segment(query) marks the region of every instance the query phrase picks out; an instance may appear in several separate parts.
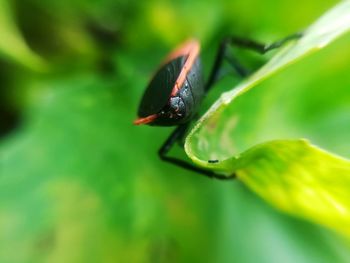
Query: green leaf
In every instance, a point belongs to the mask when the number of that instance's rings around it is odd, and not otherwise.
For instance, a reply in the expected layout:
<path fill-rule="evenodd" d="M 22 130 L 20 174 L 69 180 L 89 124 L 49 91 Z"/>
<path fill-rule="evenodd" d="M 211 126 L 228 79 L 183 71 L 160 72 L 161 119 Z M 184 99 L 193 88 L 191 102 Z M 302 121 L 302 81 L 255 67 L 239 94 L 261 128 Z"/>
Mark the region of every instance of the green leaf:
<path fill-rule="evenodd" d="M 305 141 L 301 140 L 299 141 L 275 141 L 257 146 L 247 151 L 241 156 L 236 168 L 240 179 L 255 192 L 280 209 L 291 214 L 299 215 L 319 223 L 338 230 L 339 232 L 350 235 L 350 213 L 349 206 L 350 194 L 348 190 L 350 185 L 350 168 L 349 161 L 328 153 L 312 145 Z"/>
<path fill-rule="evenodd" d="M 35 70 L 44 70 L 46 66 L 42 58 L 39 56 L 29 48 L 16 24 L 14 16 L 12 11 L 7 0 L 0 0 L 0 33 L 1 37 L 0 46 L 0 54 L 16 62 L 31 68 Z"/>
<path fill-rule="evenodd" d="M 347 145 L 344 140 L 349 134 L 349 95 L 345 88 L 334 88 L 336 96 L 332 98 L 331 94 L 323 91 L 303 86 L 302 80 L 298 80 L 300 88 L 290 89 L 285 77 L 280 89 L 272 88 L 275 84 L 261 82 L 287 66 L 305 56 L 322 48 L 350 29 L 350 1 L 343 1 L 329 11 L 305 31 L 303 37 L 279 51 L 274 57 L 259 70 L 232 90 L 223 94 L 194 127 L 186 139 L 185 149 L 189 157 L 197 164 L 224 174 L 234 173 L 254 191 L 271 204 L 286 212 L 333 228 L 348 235 L 350 223 L 348 216 L 350 209 L 350 200 L 346 194 L 350 173 L 350 161 L 329 153 L 326 153 L 304 141 L 290 141 L 291 138 L 315 138 L 317 143 L 326 145 L 347 154 L 348 150 L 338 150 Z M 328 128 L 320 127 L 324 119 L 329 120 L 329 126 L 333 127 L 334 136 L 343 139 L 330 146 L 326 144 L 331 140 Z M 337 105 L 333 107 L 332 118 L 325 114 L 324 106 L 333 104 Z M 312 74 L 312 68 L 317 68 L 317 62 L 311 62 L 306 69 Z M 300 112 L 306 100 L 309 104 L 305 114 Z M 310 119 L 314 114 L 318 119 L 314 122 L 315 128 L 308 128 L 313 125 Z M 311 96 L 306 96 L 306 88 L 313 92 Z M 318 100 L 324 100 L 327 104 L 314 104 Z M 218 159 L 219 163 L 207 163 L 211 159 Z M 283 100 L 277 97 L 284 92 Z M 278 82 L 278 78 L 274 78 L 271 82 Z M 316 77 L 322 80 L 326 75 Z M 266 111 L 270 113 L 269 117 L 265 117 Z M 302 119 L 300 123 L 296 122 L 297 118 Z M 251 148 L 258 143 L 262 145 Z M 343 109 L 336 112 L 337 107 Z M 343 99 L 347 104 L 342 105 Z M 289 79 L 297 77 L 293 75 Z M 287 139 L 278 141 L 275 139 Z M 332 187 L 328 187 L 332 181 Z"/>

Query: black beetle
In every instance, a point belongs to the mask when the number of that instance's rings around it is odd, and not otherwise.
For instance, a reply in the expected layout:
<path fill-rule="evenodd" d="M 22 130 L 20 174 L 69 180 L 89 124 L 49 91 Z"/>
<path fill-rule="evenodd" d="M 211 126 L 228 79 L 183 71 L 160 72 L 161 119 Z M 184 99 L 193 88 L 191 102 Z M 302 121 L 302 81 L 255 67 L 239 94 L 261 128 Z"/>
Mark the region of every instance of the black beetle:
<path fill-rule="evenodd" d="M 263 54 L 270 50 L 278 48 L 290 40 L 300 38 L 302 34 L 296 33 L 274 43 L 267 45 L 251 40 L 234 37 L 230 37 L 223 40 L 217 53 L 216 58 L 207 82 L 203 81 L 202 69 L 199 56 L 200 46 L 198 40 L 189 40 L 169 54 L 153 77 L 144 93 L 139 106 L 138 113 L 138 118 L 134 122 L 135 125 L 146 124 L 157 126 L 178 126 L 159 150 L 159 155 L 162 160 L 167 161 L 187 169 L 201 173 L 206 176 L 219 179 L 230 179 L 235 177 L 235 174 L 228 176 L 220 175 L 208 170 L 197 167 L 183 160 L 172 157 L 166 155 L 169 151 L 175 142 L 183 138 L 191 121 L 195 118 L 199 107 L 204 97 L 208 91 L 219 78 L 219 72 L 225 58 L 232 66 L 240 77 L 246 77 L 250 72 L 240 64 L 238 60 L 227 52 L 228 47 L 232 45 L 253 50 Z M 209 163 L 217 163 L 219 160 L 208 160 Z"/>
<path fill-rule="evenodd" d="M 148 124 L 160 126 L 172 126 L 186 123 L 192 119 L 196 113 L 204 95 L 204 89 L 201 65 L 199 59 L 199 43 L 194 40 L 190 40 L 170 54 L 163 63 L 161 67 L 154 76 L 144 94 L 139 107 L 138 113 L 139 119 L 135 120 L 135 124 Z"/>

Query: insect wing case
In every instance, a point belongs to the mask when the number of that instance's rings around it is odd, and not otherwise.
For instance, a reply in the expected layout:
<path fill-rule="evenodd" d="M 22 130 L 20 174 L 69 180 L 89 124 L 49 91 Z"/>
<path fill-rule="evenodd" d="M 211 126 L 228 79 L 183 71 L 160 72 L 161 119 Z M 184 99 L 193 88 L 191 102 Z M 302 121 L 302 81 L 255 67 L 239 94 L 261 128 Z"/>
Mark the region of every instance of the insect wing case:
<path fill-rule="evenodd" d="M 185 57 L 179 57 L 170 61 L 160 68 L 156 73 L 145 91 L 140 104 L 138 111 L 138 116 L 142 118 L 155 114 L 157 114 L 168 104 L 170 97 L 172 91 L 176 81 L 185 61 Z"/>
<path fill-rule="evenodd" d="M 202 71 L 199 58 L 197 58 L 189 70 L 184 81 L 176 94 L 172 95 L 171 94 L 175 86 L 175 84 L 186 60 L 186 57 L 179 57 L 169 62 L 160 69 L 155 75 L 151 81 L 144 94 L 140 105 L 138 115 L 142 118 L 152 115 L 158 114 L 158 117 L 150 123 L 151 125 L 162 126 L 170 126 L 185 123 L 192 119 L 196 113 L 204 95 L 204 89 Z"/>

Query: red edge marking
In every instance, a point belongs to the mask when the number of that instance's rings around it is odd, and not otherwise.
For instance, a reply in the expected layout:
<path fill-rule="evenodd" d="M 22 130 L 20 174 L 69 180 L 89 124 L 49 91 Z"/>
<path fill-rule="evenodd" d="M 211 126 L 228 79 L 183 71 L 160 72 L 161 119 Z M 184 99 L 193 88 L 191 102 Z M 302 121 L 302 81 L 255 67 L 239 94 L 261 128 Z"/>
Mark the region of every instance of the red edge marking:
<path fill-rule="evenodd" d="M 143 118 L 139 118 L 134 121 L 135 126 L 136 125 L 147 124 L 153 122 L 158 116 L 158 114 L 154 114 Z"/>
<path fill-rule="evenodd" d="M 187 58 L 183 67 L 176 81 L 171 93 L 171 97 L 175 96 L 183 84 L 189 71 L 190 71 L 193 65 L 199 54 L 200 50 L 200 45 L 198 41 L 194 39 L 190 39 L 178 48 L 176 49 L 167 57 L 166 61 L 169 61 L 176 58 L 180 56 L 187 56 Z"/>

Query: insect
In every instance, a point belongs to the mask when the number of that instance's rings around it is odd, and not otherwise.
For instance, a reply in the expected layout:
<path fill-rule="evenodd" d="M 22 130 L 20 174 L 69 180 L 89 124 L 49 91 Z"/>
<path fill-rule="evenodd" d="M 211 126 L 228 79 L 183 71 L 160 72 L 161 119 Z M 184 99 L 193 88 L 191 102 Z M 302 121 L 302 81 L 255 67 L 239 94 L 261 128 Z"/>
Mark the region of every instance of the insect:
<path fill-rule="evenodd" d="M 188 40 L 177 48 L 167 56 L 151 80 L 142 97 L 138 110 L 138 117 L 134 122 L 135 125 L 146 124 L 156 126 L 178 126 L 171 134 L 161 147 L 158 153 L 161 159 L 184 168 L 197 172 L 208 177 L 219 179 L 231 179 L 235 177 L 235 174 L 228 176 L 217 174 L 212 171 L 200 168 L 181 159 L 173 157 L 167 155 L 174 143 L 181 141 L 187 130 L 192 120 L 196 118 L 199 107 L 203 99 L 208 92 L 220 78 L 220 70 L 225 60 L 228 61 L 238 75 L 244 79 L 250 73 L 238 60 L 238 59 L 228 52 L 228 47 L 233 46 L 249 49 L 264 54 L 269 51 L 280 47 L 291 40 L 300 38 L 302 34 L 296 33 L 276 42 L 266 45 L 252 40 L 233 37 L 226 38 L 222 41 L 218 51 L 212 68 L 208 80 L 204 83 L 201 64 L 199 56 L 200 52 L 200 45 L 198 41 L 194 39 Z M 208 160 L 209 163 L 217 163 L 219 160 Z"/>

